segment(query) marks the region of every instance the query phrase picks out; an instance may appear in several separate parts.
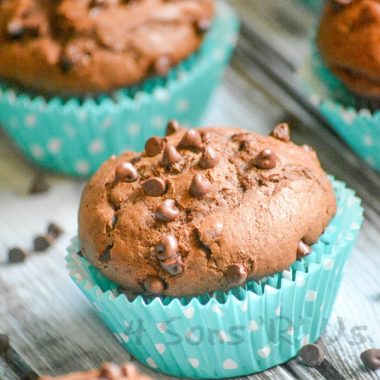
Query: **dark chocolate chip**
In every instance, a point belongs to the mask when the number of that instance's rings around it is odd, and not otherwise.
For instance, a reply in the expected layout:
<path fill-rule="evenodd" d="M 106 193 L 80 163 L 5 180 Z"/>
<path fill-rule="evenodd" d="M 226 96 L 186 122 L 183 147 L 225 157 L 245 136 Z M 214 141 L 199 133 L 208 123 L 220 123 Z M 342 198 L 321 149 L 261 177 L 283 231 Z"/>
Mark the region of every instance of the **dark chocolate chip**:
<path fill-rule="evenodd" d="M 212 147 L 208 146 L 204 149 L 204 150 L 201 157 L 199 161 L 199 165 L 203 168 L 205 169 L 209 169 L 215 167 L 219 161 L 220 157 L 219 156 Z"/>
<path fill-rule="evenodd" d="M 157 245 L 155 249 L 155 253 L 158 259 L 161 260 L 165 260 L 170 259 L 177 255 L 178 251 L 178 243 L 176 238 L 172 235 L 165 235 L 161 243 Z"/>
<path fill-rule="evenodd" d="M 133 182 L 137 180 L 138 176 L 138 172 L 135 167 L 131 163 L 127 162 L 122 162 L 117 165 L 115 172 L 116 179 L 119 181 L 129 182 Z"/>
<path fill-rule="evenodd" d="M 47 228 L 48 235 L 49 235 L 56 239 L 56 238 L 60 237 L 63 233 L 64 232 L 62 228 L 57 224 L 52 222 L 48 226 L 48 230 Z"/>
<path fill-rule="evenodd" d="M 225 273 L 225 275 L 229 283 L 229 285 L 233 286 L 242 285 L 247 279 L 247 272 L 243 265 L 241 264 L 239 264 L 229 265 Z"/>
<path fill-rule="evenodd" d="M 37 175 L 33 180 L 31 186 L 29 190 L 29 194 L 33 195 L 35 194 L 39 194 L 47 192 L 50 188 L 50 186 L 45 176 L 43 175 Z"/>
<path fill-rule="evenodd" d="M 10 40 L 16 40 L 21 38 L 24 36 L 25 30 L 23 24 L 21 20 L 11 20 L 7 25 L 7 35 Z"/>
<path fill-rule="evenodd" d="M 163 56 L 158 57 L 155 62 L 154 65 L 154 72 L 159 75 L 165 75 L 169 72 L 171 65 L 171 59 L 170 57 L 166 55 L 161 55 Z"/>
<path fill-rule="evenodd" d="M 163 140 L 160 138 L 155 136 L 148 139 L 145 144 L 145 154 L 149 157 L 153 157 L 157 155 L 162 152 L 163 146 Z"/>
<path fill-rule="evenodd" d="M 286 123 L 280 123 L 282 124 L 278 124 L 271 133 L 271 136 L 275 138 L 284 142 L 289 142 L 290 140 L 290 132 L 289 125 Z"/>
<path fill-rule="evenodd" d="M 179 162 L 182 158 L 181 154 L 180 154 L 172 144 L 168 143 L 167 143 L 163 153 L 161 164 L 164 166 L 169 166 L 177 162 Z"/>
<path fill-rule="evenodd" d="M 305 365 L 312 367 L 315 367 L 319 365 L 323 362 L 324 358 L 324 352 L 322 348 L 318 345 L 316 344 L 306 344 L 301 350 L 299 354 L 299 356 Z"/>
<path fill-rule="evenodd" d="M 373 369 L 371 370 L 376 370 L 380 368 L 380 349 L 371 349 L 364 351 L 360 356 L 360 357 L 364 365 L 368 368 Z"/>
<path fill-rule="evenodd" d="M 83 257 L 83 254 L 81 250 L 77 252 L 77 255 L 81 257 Z"/>
<path fill-rule="evenodd" d="M 142 187 L 144 191 L 147 195 L 156 197 L 161 196 L 166 192 L 167 188 L 166 181 L 161 178 L 157 177 L 153 177 L 144 181 L 142 184 Z"/>
<path fill-rule="evenodd" d="M 312 251 L 311 247 L 305 243 L 301 240 L 298 244 L 297 251 L 297 258 L 298 260 L 309 255 Z"/>
<path fill-rule="evenodd" d="M 6 353 L 8 350 L 10 346 L 10 343 L 8 335 L 4 334 L 0 334 L 0 356 Z"/>
<path fill-rule="evenodd" d="M 197 130 L 193 129 L 189 129 L 184 135 L 181 140 L 178 147 L 184 149 L 192 149 L 199 150 L 203 145 L 202 139 L 200 134 Z"/>
<path fill-rule="evenodd" d="M 201 34 L 205 33 L 209 30 L 211 26 L 211 22 L 209 19 L 203 18 L 204 19 L 197 20 L 195 24 L 196 30 L 199 34 Z"/>
<path fill-rule="evenodd" d="M 100 255 L 99 260 L 103 263 L 108 263 L 110 261 L 111 257 L 111 251 L 112 247 L 108 246 L 102 254 Z"/>
<path fill-rule="evenodd" d="M 75 63 L 75 62 L 68 57 L 66 56 L 62 56 L 60 59 L 58 64 L 63 73 L 67 73 L 71 70 Z"/>
<path fill-rule="evenodd" d="M 43 252 L 45 251 L 52 246 L 53 242 L 54 239 L 51 236 L 47 235 L 40 235 L 35 238 L 33 244 L 33 250 L 36 252 Z"/>
<path fill-rule="evenodd" d="M 172 120 L 168 122 L 166 130 L 166 136 L 171 135 L 177 132 L 181 129 L 180 125 L 176 120 Z"/>
<path fill-rule="evenodd" d="M 209 133 L 205 131 L 200 131 L 201 138 L 203 143 L 205 143 L 209 142 L 211 137 Z"/>
<path fill-rule="evenodd" d="M 14 248 L 9 249 L 8 254 L 8 262 L 13 264 L 14 263 L 19 263 L 24 262 L 27 256 L 27 252 L 24 250 L 18 247 L 14 247 Z"/>
<path fill-rule="evenodd" d="M 155 218 L 160 221 L 165 222 L 170 222 L 176 220 L 179 215 L 179 209 L 176 207 L 175 202 L 173 199 L 166 199 L 161 205 L 157 207 L 155 214 Z"/>
<path fill-rule="evenodd" d="M 196 174 L 193 178 L 189 189 L 190 195 L 197 198 L 201 198 L 211 191 L 211 185 L 210 183 L 204 175 L 200 174 Z"/>
<path fill-rule="evenodd" d="M 119 379 L 121 375 L 121 371 L 119 366 L 113 363 L 108 362 L 103 364 L 99 371 L 99 376 L 101 379 L 110 380 L 117 380 Z"/>
<path fill-rule="evenodd" d="M 254 159 L 253 164 L 258 168 L 267 170 L 272 169 L 276 166 L 276 162 L 277 160 L 275 154 L 273 153 L 271 149 L 267 148 L 261 151 Z"/>
<path fill-rule="evenodd" d="M 170 274 L 174 276 L 181 274 L 183 271 L 184 265 L 183 265 L 181 257 L 177 254 L 176 256 L 160 262 L 161 267 Z"/>
<path fill-rule="evenodd" d="M 155 276 L 148 276 L 144 281 L 143 285 L 145 290 L 149 293 L 157 295 L 162 293 L 165 289 L 165 284 L 159 277 Z"/>

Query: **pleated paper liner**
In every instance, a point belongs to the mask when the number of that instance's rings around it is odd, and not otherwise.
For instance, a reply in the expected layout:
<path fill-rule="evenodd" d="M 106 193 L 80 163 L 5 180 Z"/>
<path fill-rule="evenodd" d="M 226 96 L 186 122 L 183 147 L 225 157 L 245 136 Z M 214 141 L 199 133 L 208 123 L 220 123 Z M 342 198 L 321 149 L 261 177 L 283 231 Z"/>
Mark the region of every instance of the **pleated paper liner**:
<path fill-rule="evenodd" d="M 175 119 L 187 126 L 194 126 L 198 124 L 213 91 L 218 84 L 236 43 L 239 23 L 235 13 L 225 3 L 218 3 L 216 15 L 212 27 L 206 36 L 199 51 L 170 71 L 167 77 L 148 80 L 138 86 L 118 91 L 111 96 L 105 95 L 83 100 L 72 98 L 65 100 L 58 97 L 47 99 L 41 96 L 34 96 L 0 84 L 0 123 L 5 131 L 25 156 L 36 164 L 50 170 L 74 176 L 89 176 L 108 158 L 113 154 L 118 154 L 125 150 L 143 150 L 145 140 L 153 135 L 164 135 L 167 120 Z"/>
<path fill-rule="evenodd" d="M 191 378 L 227 378 L 256 373 L 285 362 L 295 356 L 306 343 L 316 341 L 325 329 L 340 285 L 345 264 L 350 254 L 362 222 L 362 211 L 359 198 L 341 182 L 332 180 L 338 201 L 338 211 L 321 238 L 313 247 L 311 255 L 291 266 L 289 270 L 225 293 L 220 291 L 213 294 L 180 299 L 165 297 L 146 298 L 139 296 L 132 301 L 118 292 L 117 285 L 106 278 L 84 258 L 77 255 L 79 243 L 74 240 L 67 258 L 67 267 L 74 282 L 95 307 L 97 312 L 124 348 L 142 363 L 156 370 L 173 376 Z"/>
<path fill-rule="evenodd" d="M 300 86 L 310 100 L 320 111 L 337 133 L 353 151 L 375 170 L 380 171 L 380 111 L 373 111 L 374 104 L 364 103 L 363 100 L 351 93 L 340 80 L 327 67 L 323 62 L 314 43 L 312 45 L 312 53 L 299 72 Z"/>

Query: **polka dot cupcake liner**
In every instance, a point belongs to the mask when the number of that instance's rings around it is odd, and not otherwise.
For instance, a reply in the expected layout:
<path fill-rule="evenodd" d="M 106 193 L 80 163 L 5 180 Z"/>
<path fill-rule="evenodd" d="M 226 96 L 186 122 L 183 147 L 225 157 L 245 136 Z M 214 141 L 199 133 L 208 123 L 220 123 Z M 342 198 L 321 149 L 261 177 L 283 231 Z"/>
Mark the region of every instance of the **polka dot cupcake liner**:
<path fill-rule="evenodd" d="M 301 90 L 305 93 L 312 104 L 318 108 L 321 113 L 338 134 L 353 151 L 375 170 L 380 171 L 380 140 L 378 137 L 380 134 L 380 110 L 373 112 L 368 109 L 359 106 L 358 98 L 348 90 L 342 82 L 324 65 L 315 45 L 313 43 L 311 55 L 299 71 L 299 80 Z"/>
<path fill-rule="evenodd" d="M 152 135 L 164 135 L 167 120 L 176 119 L 184 125 L 193 126 L 198 124 L 213 91 L 218 84 L 236 43 L 237 39 L 239 24 L 236 14 L 225 3 L 218 3 L 216 14 L 212 27 L 207 34 L 198 52 L 171 70 L 166 78 L 154 78 L 134 87 L 117 91 L 111 96 L 106 95 L 91 99 L 80 100 L 76 98 L 66 100 L 56 97 L 48 100 L 41 96 L 34 96 L 0 84 L 0 124 L 23 154 L 36 164 L 50 170 L 74 176 L 89 176 L 108 158 L 113 154 L 118 154 L 125 150 L 143 150 L 145 140 Z"/>
<path fill-rule="evenodd" d="M 76 254 L 79 247 L 78 241 L 74 240 L 67 258 L 67 266 L 73 280 L 94 306 L 97 312 L 123 347 L 142 363 L 160 372 L 179 377 L 192 378 L 227 378 L 256 373 L 285 362 L 297 355 L 302 346 L 319 338 L 326 327 L 341 281 L 346 261 L 349 257 L 363 219 L 360 201 L 344 183 L 332 179 L 338 202 L 338 211 L 308 257 L 295 263 L 287 270 L 257 282 L 250 282 L 244 287 L 234 289 L 227 293 L 221 292 L 195 297 L 184 298 L 154 297 L 147 299 L 140 295 L 132 301 L 118 291 L 117 285 L 106 278 L 85 259 Z"/>

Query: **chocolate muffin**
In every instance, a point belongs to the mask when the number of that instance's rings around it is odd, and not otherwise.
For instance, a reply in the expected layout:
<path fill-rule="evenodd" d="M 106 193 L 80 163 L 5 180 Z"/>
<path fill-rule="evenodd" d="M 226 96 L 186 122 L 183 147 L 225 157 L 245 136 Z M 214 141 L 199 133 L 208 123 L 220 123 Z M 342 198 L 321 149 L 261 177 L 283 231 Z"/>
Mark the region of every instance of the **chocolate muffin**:
<path fill-rule="evenodd" d="M 168 135 L 164 138 L 152 137 L 146 142 L 145 151 L 139 154 L 128 152 L 108 160 L 91 179 L 83 192 L 79 214 L 79 236 L 82 254 L 108 277 L 130 293 L 172 296 L 190 296 L 243 285 L 249 280 L 262 278 L 284 269 L 311 252 L 310 245 L 317 241 L 336 211 L 336 200 L 331 184 L 321 168 L 315 152 L 308 146 L 300 147 L 289 141 L 289 129 L 286 123 L 278 125 L 269 137 L 240 129 L 218 127 L 183 130 L 173 121 L 168 124 Z"/>
<path fill-rule="evenodd" d="M 330 69 L 345 85 L 349 90 L 361 98 L 376 101 L 380 100 L 380 50 L 378 46 L 380 35 L 380 2 L 375 0 L 328 0 L 326 4 L 320 23 L 317 38 L 317 44 L 321 55 L 325 63 Z"/>
<path fill-rule="evenodd" d="M 214 11 L 213 0 L 56 0 L 52 1 L 36 0 L 2 0 L 0 6 L 0 78 L 17 83 L 28 89 L 56 94 L 80 94 L 106 92 L 140 82 L 150 76 L 167 74 L 169 69 L 196 51 L 211 23 Z"/>
<path fill-rule="evenodd" d="M 44 376 L 38 379 L 41 380 L 98 380 L 96 379 L 103 380 L 153 380 L 149 376 L 139 373 L 137 369 L 134 365 L 128 364 L 124 364 L 120 366 L 112 363 L 106 363 L 99 369 L 82 372 L 77 372 L 58 377 L 46 377 Z"/>

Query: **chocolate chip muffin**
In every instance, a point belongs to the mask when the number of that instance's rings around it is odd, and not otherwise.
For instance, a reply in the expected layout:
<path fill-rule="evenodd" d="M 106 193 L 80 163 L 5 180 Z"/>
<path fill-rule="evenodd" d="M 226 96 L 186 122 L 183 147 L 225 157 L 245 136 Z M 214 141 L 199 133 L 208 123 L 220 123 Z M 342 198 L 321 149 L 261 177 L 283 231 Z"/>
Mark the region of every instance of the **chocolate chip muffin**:
<path fill-rule="evenodd" d="M 310 245 L 317 241 L 336 211 L 336 200 L 331 184 L 321 168 L 315 152 L 309 146 L 299 147 L 290 142 L 288 124 L 280 124 L 273 131 L 271 136 L 263 136 L 236 128 L 219 127 L 184 130 L 174 120 L 169 125 L 166 138 L 151 137 L 146 143 L 145 151 L 139 154 L 128 152 L 108 160 L 91 179 L 83 192 L 79 214 L 79 236 L 82 254 L 97 268 L 129 293 L 175 296 L 190 296 L 244 285 L 246 281 L 261 278 L 285 269 L 311 252 Z"/>
<path fill-rule="evenodd" d="M 56 0 L 52 1 L 36 0 L 2 0 L 0 4 L 0 78 L 17 83 L 28 89 L 56 94 L 80 94 L 106 92 L 140 82 L 150 76 L 167 74 L 168 70 L 197 50 L 205 33 L 211 24 L 214 10 L 213 0 Z"/>
<path fill-rule="evenodd" d="M 378 101 L 380 97 L 380 50 L 377 45 L 380 37 L 380 2 L 376 0 L 328 0 L 320 22 L 317 39 L 319 51 L 325 63 L 336 76 L 341 79 L 348 89 L 361 98 Z"/>
<path fill-rule="evenodd" d="M 103 380 L 153 380 L 149 376 L 139 373 L 137 369 L 134 365 L 128 364 L 124 364 L 120 366 L 112 363 L 106 363 L 99 369 L 82 372 L 77 372 L 58 377 L 46 377 L 44 376 L 38 379 L 41 380 L 98 380 L 96 379 Z"/>

